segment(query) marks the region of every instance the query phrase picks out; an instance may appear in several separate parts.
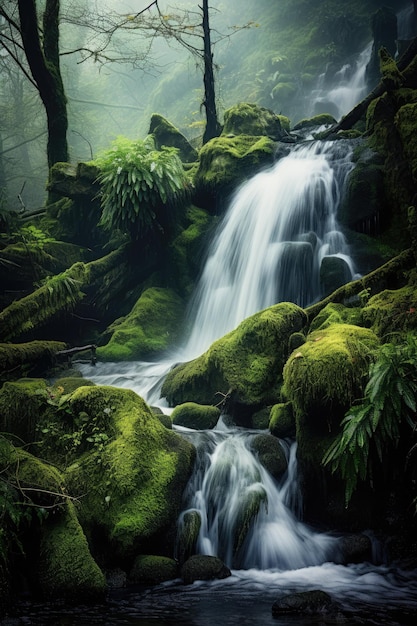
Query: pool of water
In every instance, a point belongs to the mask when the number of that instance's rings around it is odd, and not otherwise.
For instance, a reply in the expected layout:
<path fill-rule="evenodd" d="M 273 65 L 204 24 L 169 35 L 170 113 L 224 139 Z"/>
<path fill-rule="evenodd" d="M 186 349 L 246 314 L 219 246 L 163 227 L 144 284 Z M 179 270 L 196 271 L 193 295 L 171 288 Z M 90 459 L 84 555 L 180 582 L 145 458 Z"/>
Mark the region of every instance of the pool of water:
<path fill-rule="evenodd" d="M 60 603 L 40 604 L 22 601 L 17 608 L 16 625 L 59 626 L 165 626 L 176 624 L 187 626 L 212 626 L 221 623 L 230 626 L 305 626 L 316 623 L 362 624 L 392 626 L 417 623 L 417 571 L 405 571 L 386 566 L 365 564 L 346 566 L 326 563 L 321 565 L 286 572 L 274 570 L 249 570 L 233 571 L 230 578 L 218 581 L 200 582 L 185 586 L 178 580 L 150 588 L 130 588 L 111 592 L 105 604 L 76 606 Z M 272 606 L 275 600 L 291 592 L 312 590 L 321 589 L 327 592 L 340 607 L 341 614 L 335 623 L 333 615 L 330 621 L 324 616 L 318 618 L 294 616 L 272 617 Z"/>

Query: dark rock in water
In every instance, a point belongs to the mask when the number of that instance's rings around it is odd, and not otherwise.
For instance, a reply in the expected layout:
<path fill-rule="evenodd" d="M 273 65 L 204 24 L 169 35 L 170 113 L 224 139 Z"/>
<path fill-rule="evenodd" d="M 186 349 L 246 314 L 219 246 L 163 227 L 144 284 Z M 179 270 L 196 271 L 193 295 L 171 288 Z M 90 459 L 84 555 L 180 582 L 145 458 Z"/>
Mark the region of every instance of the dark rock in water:
<path fill-rule="evenodd" d="M 190 584 L 197 580 L 206 580 L 223 579 L 232 575 L 228 567 L 218 558 L 213 556 L 199 555 L 194 555 L 187 560 L 182 567 L 181 574 L 185 584 Z"/>
<path fill-rule="evenodd" d="M 178 565 L 176 561 L 170 558 L 162 556 L 146 555 L 140 555 L 135 558 L 129 577 L 131 582 L 150 585 L 155 585 L 165 581 L 173 580 L 178 577 Z"/>
<path fill-rule="evenodd" d="M 119 568 L 114 568 L 116 569 L 109 570 L 105 572 L 106 576 L 106 580 L 107 584 L 110 589 L 120 589 L 126 587 L 127 577 L 126 572 Z"/>
<path fill-rule="evenodd" d="M 182 522 L 179 526 L 178 539 L 178 559 L 180 564 L 182 564 L 189 559 L 195 550 L 197 540 L 201 525 L 201 517 L 199 512 L 195 510 L 185 512 Z"/>
<path fill-rule="evenodd" d="M 313 615 L 311 614 L 335 613 L 338 611 L 338 607 L 332 600 L 328 594 L 320 590 L 309 591 L 296 593 L 287 595 L 277 600 L 272 607 L 272 613 L 274 617 L 287 614 L 304 614 Z"/>
<path fill-rule="evenodd" d="M 278 439 L 270 434 L 259 434 L 254 437 L 251 442 L 251 448 L 257 455 L 261 463 L 275 479 L 280 479 L 287 469 L 287 461 L 285 453 Z"/>
<path fill-rule="evenodd" d="M 340 543 L 344 562 L 347 563 L 360 563 L 364 561 L 370 560 L 372 551 L 372 546 L 370 538 L 365 535 L 354 534 L 352 535 L 348 535 L 342 538 Z"/>

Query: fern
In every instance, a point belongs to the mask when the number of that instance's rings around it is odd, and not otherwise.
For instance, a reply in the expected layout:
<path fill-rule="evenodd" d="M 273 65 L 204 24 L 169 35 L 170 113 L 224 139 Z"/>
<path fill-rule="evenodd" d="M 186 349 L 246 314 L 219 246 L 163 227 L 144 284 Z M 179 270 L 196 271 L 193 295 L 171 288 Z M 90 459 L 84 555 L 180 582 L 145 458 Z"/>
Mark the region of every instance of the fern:
<path fill-rule="evenodd" d="M 104 153 L 96 161 L 101 171 L 99 178 L 102 210 L 100 224 L 109 231 L 116 229 L 129 233 L 133 240 L 144 239 L 157 232 L 163 232 L 174 220 L 173 212 L 178 202 L 184 199 L 187 189 L 187 179 L 180 159 L 175 148 L 163 147 L 160 151 L 156 150 L 152 137 L 148 136 L 144 141 L 130 141 L 124 138 L 119 138 L 110 150 Z"/>
<path fill-rule="evenodd" d="M 375 461 L 383 462 L 385 451 L 399 446 L 401 424 L 405 422 L 414 430 L 416 426 L 417 388 L 417 370 L 416 366 L 417 348 L 417 337 L 410 334 L 405 338 L 405 342 L 400 344 L 388 343 L 381 347 L 377 358 L 370 368 L 369 377 L 362 402 L 349 410 L 341 424 L 342 431 L 327 451 L 323 458 L 323 464 L 330 467 L 332 472 L 339 472 L 345 482 L 345 501 L 347 506 L 360 480 L 372 482 Z"/>

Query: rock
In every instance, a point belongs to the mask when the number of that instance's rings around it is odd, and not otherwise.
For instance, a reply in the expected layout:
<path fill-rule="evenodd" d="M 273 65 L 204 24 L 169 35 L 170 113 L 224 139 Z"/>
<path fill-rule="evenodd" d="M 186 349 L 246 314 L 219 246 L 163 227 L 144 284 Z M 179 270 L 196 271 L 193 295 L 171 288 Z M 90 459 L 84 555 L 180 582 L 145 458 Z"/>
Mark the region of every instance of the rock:
<path fill-rule="evenodd" d="M 288 124 L 286 122 L 284 116 L 279 116 L 270 110 L 255 104 L 245 103 L 239 103 L 226 111 L 224 115 L 224 122 L 223 135 L 238 135 L 267 136 L 277 141 L 281 139 L 285 135 L 284 126 L 289 130 Z"/>
<path fill-rule="evenodd" d="M 350 534 L 352 535 L 347 535 L 341 538 L 340 545 L 343 557 L 343 562 L 347 564 L 350 563 L 359 563 L 370 560 L 372 555 L 372 544 L 370 538 L 365 535 L 359 534 Z"/>
<path fill-rule="evenodd" d="M 126 587 L 127 577 L 126 572 L 120 568 L 114 568 L 116 569 L 109 570 L 105 572 L 107 584 L 110 589 L 120 589 Z"/>
<path fill-rule="evenodd" d="M 175 560 L 164 556 L 145 555 L 141 555 L 135 558 L 129 577 L 130 582 L 140 584 L 155 585 L 167 581 L 176 579 L 178 576 L 178 565 Z"/>
<path fill-rule="evenodd" d="M 215 427 L 219 419 L 221 413 L 219 408 L 211 405 L 202 405 L 192 402 L 189 402 L 176 406 L 171 416 L 173 424 L 198 430 L 202 430 L 211 429 Z"/>
<path fill-rule="evenodd" d="M 198 153 L 191 145 L 181 132 L 161 115 L 153 114 L 151 118 L 149 133 L 154 136 L 156 149 L 159 150 L 164 146 L 177 148 L 179 151 L 179 155 L 182 161 L 190 163 L 196 161 L 198 157 Z"/>
<path fill-rule="evenodd" d="M 201 517 L 199 512 L 195 510 L 190 511 L 186 511 L 181 517 L 178 533 L 177 546 L 178 559 L 181 565 L 190 558 L 194 553 L 201 526 Z"/>
<path fill-rule="evenodd" d="M 295 419 L 291 402 L 279 403 L 274 405 L 271 410 L 270 415 L 269 428 L 272 435 L 278 438 L 294 437 L 295 433 Z"/>
<path fill-rule="evenodd" d="M 252 450 L 256 453 L 261 463 L 265 468 L 275 479 L 279 480 L 285 472 L 287 468 L 287 461 L 285 453 L 280 443 L 277 438 L 269 434 L 260 434 L 251 439 L 250 446 Z"/>
<path fill-rule="evenodd" d="M 282 615 L 294 614 L 303 615 L 311 615 L 327 613 L 335 610 L 336 606 L 329 595 L 323 591 L 319 590 L 309 591 L 289 594 L 277 600 L 272 607 L 272 613 L 274 617 L 278 617 Z"/>
<path fill-rule="evenodd" d="M 181 570 L 181 575 L 185 584 L 191 584 L 198 580 L 206 580 L 223 579 L 231 576 L 231 571 L 218 557 L 202 555 L 194 555 L 185 562 Z"/>
<path fill-rule="evenodd" d="M 338 288 L 351 280 L 352 276 L 350 268 L 345 259 L 337 256 L 325 256 L 322 260 L 320 267 L 320 281 L 323 291 L 323 295 L 326 296 L 334 292 Z"/>

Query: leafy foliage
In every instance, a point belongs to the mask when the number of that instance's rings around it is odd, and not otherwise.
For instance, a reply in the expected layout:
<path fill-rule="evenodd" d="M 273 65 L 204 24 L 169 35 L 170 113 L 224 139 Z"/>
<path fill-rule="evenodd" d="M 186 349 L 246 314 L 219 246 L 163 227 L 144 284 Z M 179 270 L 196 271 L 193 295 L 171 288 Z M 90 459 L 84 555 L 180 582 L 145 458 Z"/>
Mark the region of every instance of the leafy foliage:
<path fill-rule="evenodd" d="M 164 147 L 160 150 L 156 150 L 153 138 L 149 135 L 145 140 L 131 141 L 124 138 L 118 138 L 111 148 L 95 161 L 101 170 L 100 174 L 102 214 L 100 224 L 110 231 L 117 229 L 129 233 L 133 241 L 146 238 L 152 233 L 164 232 L 174 220 L 173 211 L 178 202 L 184 199 L 187 187 L 186 176 L 180 159 L 175 148 Z"/>
<path fill-rule="evenodd" d="M 382 346 L 375 362 L 371 365 L 369 379 L 365 389 L 363 401 L 349 410 L 342 422 L 343 430 L 325 454 L 322 464 L 330 466 L 333 472 L 339 472 L 345 481 L 345 503 L 348 504 L 357 486 L 359 480 L 372 482 L 373 471 L 376 460 L 382 463 L 385 451 L 398 446 L 401 434 L 401 427 L 404 421 L 415 431 L 416 425 L 417 393 L 417 370 L 416 366 L 417 346 L 417 336 L 410 334 L 403 343 L 388 343 Z"/>

